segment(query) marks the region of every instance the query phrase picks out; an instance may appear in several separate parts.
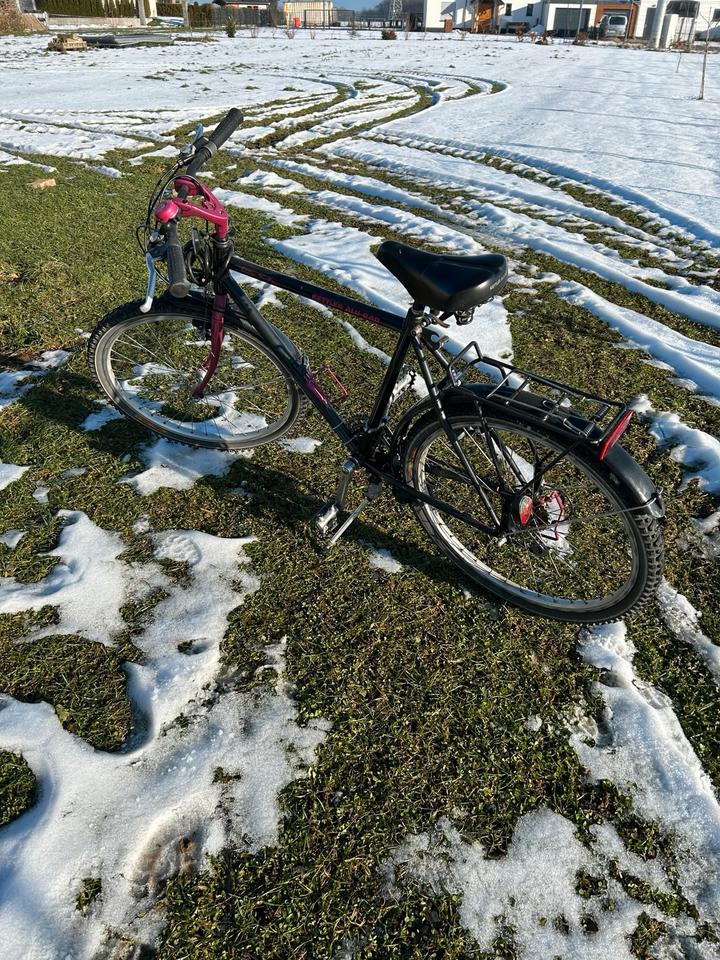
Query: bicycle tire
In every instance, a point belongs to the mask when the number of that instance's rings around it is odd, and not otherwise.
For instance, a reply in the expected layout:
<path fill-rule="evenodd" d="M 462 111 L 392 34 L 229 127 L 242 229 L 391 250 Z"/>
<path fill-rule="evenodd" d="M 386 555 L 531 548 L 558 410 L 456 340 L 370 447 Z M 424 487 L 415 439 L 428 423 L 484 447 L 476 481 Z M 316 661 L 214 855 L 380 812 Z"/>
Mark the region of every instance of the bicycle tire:
<path fill-rule="evenodd" d="M 287 434 L 305 411 L 307 401 L 279 360 L 261 341 L 241 326 L 230 311 L 225 317 L 226 347 L 247 366 L 253 367 L 253 363 L 242 361 L 242 357 L 252 355 L 256 360 L 255 369 L 259 363 L 268 364 L 276 374 L 278 415 L 271 423 L 259 424 L 259 414 L 238 414 L 236 410 L 231 421 L 226 408 L 218 404 L 217 397 L 230 396 L 231 384 L 225 384 L 230 389 L 202 398 L 198 403 L 222 411 L 222 417 L 230 425 L 221 432 L 218 415 L 210 416 L 212 409 L 207 409 L 208 416 L 204 419 L 181 421 L 160 413 L 168 406 L 139 396 L 138 389 L 123 389 L 121 385 L 130 381 L 118 376 L 120 363 L 129 364 L 136 372 L 139 358 L 113 359 L 113 350 L 123 335 L 146 326 L 154 334 L 174 323 L 181 330 L 189 330 L 188 325 L 205 332 L 208 318 L 192 306 L 156 304 L 149 313 L 141 313 L 139 300 L 119 307 L 104 317 L 92 332 L 88 345 L 88 361 L 94 380 L 113 406 L 121 413 L 161 437 L 193 447 L 229 450 L 249 449 L 278 440 Z M 188 387 L 199 380 L 198 366 L 189 371 L 171 371 L 184 374 Z M 154 375 L 161 369 L 162 354 L 152 351 L 156 358 Z M 208 346 L 198 346 L 198 358 L 208 353 Z M 189 396 L 182 396 L 182 402 L 188 406 L 192 400 Z M 239 430 L 242 425 L 254 425 L 256 429 Z M 174 403 L 183 392 L 176 389 L 176 397 L 170 398 Z M 243 354 L 237 354 L 236 345 L 243 345 Z M 218 373 L 210 385 L 217 388 Z M 186 340 L 184 347 L 195 346 Z M 249 391 L 242 385 L 244 397 Z"/>
<path fill-rule="evenodd" d="M 512 534 L 503 544 L 502 537 L 486 536 L 433 507 L 416 500 L 412 507 L 421 525 L 435 545 L 469 579 L 497 597 L 532 614 L 558 620 L 587 624 L 612 622 L 644 604 L 656 594 L 663 570 L 663 541 L 659 522 L 645 509 L 639 509 L 610 479 L 606 468 L 590 452 L 583 450 L 565 454 L 559 464 L 569 464 L 573 475 L 587 479 L 590 505 L 606 502 L 610 512 L 598 512 L 591 518 L 597 527 L 607 515 L 616 519 L 616 531 L 625 530 L 629 552 L 629 573 L 620 585 L 605 596 L 583 598 L 559 597 L 517 582 L 522 570 L 530 566 L 534 551 L 556 550 L 544 564 L 558 568 L 559 554 L 552 544 L 522 542 L 523 533 Z M 405 481 L 421 492 L 428 493 L 457 507 L 443 495 L 452 479 L 445 476 L 451 468 L 441 461 L 428 461 L 430 448 L 437 439 L 446 439 L 445 430 L 434 415 L 420 419 L 408 433 L 403 452 L 402 467 Z M 509 447 L 509 461 L 522 461 L 520 439 L 561 453 L 563 446 L 558 437 L 514 416 L 492 413 L 484 419 L 472 412 L 448 411 L 448 420 L 455 431 L 487 424 L 493 432 L 493 447 L 498 449 L 506 436 L 516 438 L 516 448 Z M 585 525 L 579 541 L 587 540 L 591 517 L 574 519 L 570 512 L 562 521 L 554 520 L 543 530 L 540 521 L 526 536 L 545 539 L 547 530 L 565 528 L 561 547 L 568 555 L 562 562 L 567 568 L 550 574 L 556 581 L 569 571 L 577 581 L 579 556 L 570 536 Z M 606 536 L 597 546 L 598 583 L 607 582 L 613 573 L 607 568 L 613 559 L 621 558 L 624 549 Z M 466 543 L 476 544 L 484 540 L 479 557 Z M 509 542 L 512 554 L 496 559 Z M 475 504 L 481 501 L 473 489 L 469 497 Z M 466 472 L 463 492 L 466 496 L 469 485 Z M 465 529 L 465 543 L 455 531 Z M 487 515 L 473 518 L 488 523 Z M 428 472 L 439 479 L 428 481 Z M 492 565 L 504 564 L 504 571 Z"/>

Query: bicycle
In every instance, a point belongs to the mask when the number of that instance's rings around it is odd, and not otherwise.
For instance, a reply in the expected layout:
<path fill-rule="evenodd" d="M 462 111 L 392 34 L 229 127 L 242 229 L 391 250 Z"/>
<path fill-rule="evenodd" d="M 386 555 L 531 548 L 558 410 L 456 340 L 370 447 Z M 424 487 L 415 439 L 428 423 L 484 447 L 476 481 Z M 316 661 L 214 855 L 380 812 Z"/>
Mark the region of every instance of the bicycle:
<path fill-rule="evenodd" d="M 385 489 L 412 507 L 427 535 L 464 576 L 501 599 L 534 614 L 579 623 L 615 621 L 653 596 L 663 571 L 662 495 L 641 467 L 618 442 L 632 416 L 631 408 L 486 356 L 474 341 L 452 357 L 442 329 L 469 322 L 475 309 L 503 290 L 508 274 L 505 258 L 494 254 L 465 257 L 424 252 L 395 241 L 383 241 L 375 255 L 404 286 L 414 301 L 403 317 L 252 262 L 236 254 L 227 210 L 196 175 L 243 120 L 239 110 L 231 110 L 208 139 L 201 130 L 154 187 L 138 237 L 149 271 L 147 298 L 120 306 L 100 322 L 89 340 L 89 364 L 97 383 L 118 410 L 162 437 L 199 447 L 242 450 L 280 439 L 310 407 L 323 417 L 347 449 L 334 498 L 313 518 L 315 532 L 329 550 L 357 517 Z M 397 343 L 368 416 L 347 421 L 332 404 L 309 361 L 282 331 L 262 316 L 233 274 L 248 277 L 398 333 Z M 428 392 L 390 426 L 390 407 L 419 372 Z M 368 479 L 365 495 L 355 510 L 345 512 L 350 479 L 362 472 Z M 205 225 L 182 244 L 177 228 L 182 219 L 199 218 Z M 167 291 L 155 298 L 156 264 L 166 263 Z M 408 355 L 415 356 L 416 368 L 406 365 Z"/>

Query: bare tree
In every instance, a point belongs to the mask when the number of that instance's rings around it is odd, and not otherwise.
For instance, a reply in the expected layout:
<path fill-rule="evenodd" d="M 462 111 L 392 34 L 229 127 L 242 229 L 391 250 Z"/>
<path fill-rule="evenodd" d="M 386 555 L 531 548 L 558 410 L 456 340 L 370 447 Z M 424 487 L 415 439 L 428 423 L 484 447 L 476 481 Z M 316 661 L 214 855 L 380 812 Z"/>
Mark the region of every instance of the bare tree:
<path fill-rule="evenodd" d="M 704 99 L 706 71 L 712 28 L 712 24 L 718 23 L 718 19 L 714 15 L 719 10 L 715 10 L 712 19 L 708 17 L 700 17 L 705 21 L 707 28 L 705 34 L 705 41 L 703 55 L 703 60 L 701 78 L 700 92 L 698 97 L 699 101 Z"/>

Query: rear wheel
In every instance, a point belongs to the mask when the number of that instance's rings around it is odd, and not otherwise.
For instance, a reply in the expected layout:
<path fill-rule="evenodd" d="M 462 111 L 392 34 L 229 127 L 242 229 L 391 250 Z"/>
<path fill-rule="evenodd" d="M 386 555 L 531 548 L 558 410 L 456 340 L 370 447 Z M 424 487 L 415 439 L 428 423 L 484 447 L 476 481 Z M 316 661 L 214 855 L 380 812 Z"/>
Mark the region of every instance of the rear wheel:
<path fill-rule="evenodd" d="M 162 437 L 193 446 L 234 450 L 250 448 L 279 439 L 289 431 L 303 410 L 303 397 L 276 357 L 254 336 L 239 328 L 228 315 L 225 322 L 225 339 L 216 371 L 201 399 L 193 397 L 193 391 L 202 378 L 210 349 L 208 319 L 197 312 L 176 307 L 143 314 L 136 304 L 128 304 L 106 317 L 93 332 L 89 344 L 89 364 L 97 383 L 118 410 Z"/>
<path fill-rule="evenodd" d="M 436 545 L 468 577 L 497 596 L 532 613 L 566 621 L 593 623 L 616 620 L 654 594 L 661 576 L 663 556 L 661 532 L 657 521 L 625 500 L 600 464 L 578 453 L 563 455 L 564 447 L 556 438 L 522 422 L 496 417 L 483 420 L 474 414 L 449 418 L 461 446 L 487 497 L 486 505 L 441 426 L 433 417 L 419 423 L 408 438 L 404 458 L 404 479 L 414 487 L 497 531 L 495 535 L 484 533 L 440 508 L 421 503 L 413 505 L 418 519 Z M 502 519 L 502 531 L 492 516 Z"/>

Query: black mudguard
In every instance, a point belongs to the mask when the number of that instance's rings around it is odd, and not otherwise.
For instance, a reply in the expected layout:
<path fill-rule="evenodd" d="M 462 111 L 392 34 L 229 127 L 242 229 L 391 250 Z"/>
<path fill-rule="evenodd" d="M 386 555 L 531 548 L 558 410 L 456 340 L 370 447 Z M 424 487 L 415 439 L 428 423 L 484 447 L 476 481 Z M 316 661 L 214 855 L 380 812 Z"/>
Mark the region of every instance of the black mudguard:
<path fill-rule="evenodd" d="M 481 402 L 485 413 L 493 413 L 537 427 L 559 441 L 574 445 L 578 453 L 601 470 L 610 484 L 617 489 L 626 501 L 639 508 L 644 507 L 653 518 L 660 519 L 665 516 L 662 494 L 641 466 L 619 443 L 615 443 L 600 461 L 600 447 L 590 440 L 577 443 L 577 435 L 568 430 L 559 419 L 547 418 L 541 425 L 521 409 L 502 402 L 502 396 L 514 393 L 510 390 L 498 390 L 494 385 L 472 384 L 467 386 L 446 388 L 440 396 L 447 417 L 476 413 L 477 401 Z M 435 419 L 437 415 L 432 400 L 428 398 L 413 406 L 402 418 L 393 435 L 391 443 L 391 456 L 393 460 L 401 452 L 411 431 L 427 417 Z M 522 391 L 522 403 L 539 407 L 544 414 L 543 398 L 528 391 Z M 570 418 L 581 429 L 590 423 L 575 413 Z M 495 400 L 488 396 L 491 392 L 495 393 Z M 599 432 L 595 428 L 594 435 L 599 436 Z"/>

